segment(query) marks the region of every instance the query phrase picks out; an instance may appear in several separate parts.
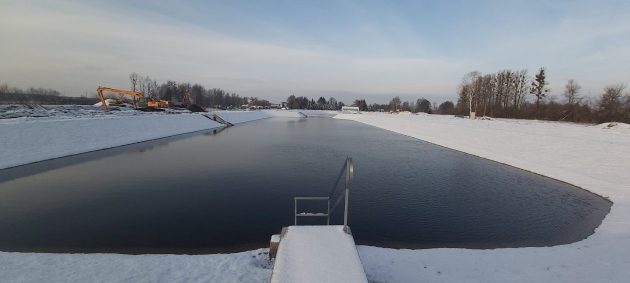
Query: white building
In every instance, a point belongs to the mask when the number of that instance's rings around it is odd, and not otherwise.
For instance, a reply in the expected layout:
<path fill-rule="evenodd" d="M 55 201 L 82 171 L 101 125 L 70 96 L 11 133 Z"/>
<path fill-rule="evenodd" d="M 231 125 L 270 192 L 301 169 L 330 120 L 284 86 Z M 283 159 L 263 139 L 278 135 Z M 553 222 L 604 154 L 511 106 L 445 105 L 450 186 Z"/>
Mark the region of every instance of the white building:
<path fill-rule="evenodd" d="M 360 113 L 360 111 L 359 107 L 353 106 L 343 106 L 341 110 L 344 111 L 354 113 Z"/>

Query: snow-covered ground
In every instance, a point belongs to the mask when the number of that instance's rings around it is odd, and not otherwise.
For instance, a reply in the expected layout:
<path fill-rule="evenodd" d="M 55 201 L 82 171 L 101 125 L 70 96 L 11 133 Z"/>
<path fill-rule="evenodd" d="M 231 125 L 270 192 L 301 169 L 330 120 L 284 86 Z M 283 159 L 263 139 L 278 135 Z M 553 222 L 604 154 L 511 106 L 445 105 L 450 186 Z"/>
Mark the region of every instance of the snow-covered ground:
<path fill-rule="evenodd" d="M 629 282 L 630 271 L 630 126 L 626 124 L 608 125 L 585 125 L 555 122 L 498 119 L 488 120 L 468 120 L 450 116 L 428 115 L 404 115 L 372 113 L 338 115 L 334 118 L 353 120 L 524 169 L 572 184 L 608 198 L 613 201 L 611 212 L 592 236 L 577 243 L 551 247 L 520 248 L 485 250 L 452 249 L 400 250 L 360 246 L 359 253 L 369 280 L 375 282 Z"/>
<path fill-rule="evenodd" d="M 100 107 L 89 105 L 23 105 L 0 105 L 0 119 L 7 119 L 20 118 L 24 120 L 39 120 L 44 117 L 60 119 L 70 119 L 94 117 L 113 116 L 129 116 L 153 114 L 135 110 L 129 107 L 121 106 L 110 106 L 109 111 L 105 113 Z M 190 111 L 183 109 L 179 110 L 173 109 L 167 109 L 161 114 L 186 113 L 190 113 Z"/>
<path fill-rule="evenodd" d="M 53 254 L 31 253 L 12 253 L 0 252 L 0 282 L 139 282 L 268 282 L 271 275 L 271 265 L 268 259 L 267 248 L 239 253 L 228 254 L 194 255 L 130 255 L 108 254 Z"/>
<path fill-rule="evenodd" d="M 79 118 L 61 117 L 45 117 L 41 118 L 25 117 L 10 119 L 0 119 L 0 149 L 0 169 L 76 154 L 160 138 L 197 131 L 222 127 L 223 125 L 198 114 L 183 114 L 147 113 L 139 112 L 141 115 L 102 115 L 94 116 L 84 115 Z"/>

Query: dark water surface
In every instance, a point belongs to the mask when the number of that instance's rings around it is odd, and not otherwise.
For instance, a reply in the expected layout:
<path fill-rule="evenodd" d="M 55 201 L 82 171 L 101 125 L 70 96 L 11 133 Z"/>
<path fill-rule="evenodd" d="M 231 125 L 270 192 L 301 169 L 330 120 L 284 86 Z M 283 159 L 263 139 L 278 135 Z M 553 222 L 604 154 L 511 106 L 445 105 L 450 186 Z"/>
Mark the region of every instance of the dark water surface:
<path fill-rule="evenodd" d="M 208 132 L 191 134 L 58 159 L 0 171 L 0 251 L 96 252 L 144 253 L 149 252 L 194 253 L 234 251 L 267 246 L 270 235 L 293 223 L 293 196 L 327 196 L 346 156 L 352 156 L 355 164 L 355 179 L 351 190 L 350 225 L 358 243 L 389 247 L 461 247 L 482 248 L 556 245 L 577 241 L 590 235 L 610 210 L 610 202 L 586 191 L 561 182 L 363 124 L 327 118 L 290 119 L 274 118 L 240 125 L 216 133 Z M 331 220 L 338 225 L 342 220 L 340 208 Z"/>

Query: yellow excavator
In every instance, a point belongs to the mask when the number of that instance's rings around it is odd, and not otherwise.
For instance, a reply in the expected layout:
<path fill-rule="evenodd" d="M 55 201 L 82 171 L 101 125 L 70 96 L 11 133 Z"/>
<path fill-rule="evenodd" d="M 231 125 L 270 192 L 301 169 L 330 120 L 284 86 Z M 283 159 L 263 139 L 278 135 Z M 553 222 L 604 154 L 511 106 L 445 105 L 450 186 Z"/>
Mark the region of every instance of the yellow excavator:
<path fill-rule="evenodd" d="M 108 106 L 104 97 L 104 93 L 115 93 L 115 94 L 131 96 L 133 99 L 134 108 L 137 108 L 137 104 L 136 97 L 139 101 L 144 100 L 144 94 L 140 92 L 125 90 L 118 89 L 106 87 L 102 87 L 98 86 L 97 91 L 98 97 L 101 103 L 101 105 L 104 111 L 108 111 Z M 156 109 L 161 108 L 169 108 L 169 102 L 164 100 L 155 101 L 151 100 L 147 102 L 147 107 Z"/>
<path fill-rule="evenodd" d="M 168 108 L 169 106 L 169 102 L 165 100 L 161 100 L 157 101 L 153 100 L 149 100 L 147 103 L 147 107 L 150 108 L 158 109 L 159 108 Z"/>

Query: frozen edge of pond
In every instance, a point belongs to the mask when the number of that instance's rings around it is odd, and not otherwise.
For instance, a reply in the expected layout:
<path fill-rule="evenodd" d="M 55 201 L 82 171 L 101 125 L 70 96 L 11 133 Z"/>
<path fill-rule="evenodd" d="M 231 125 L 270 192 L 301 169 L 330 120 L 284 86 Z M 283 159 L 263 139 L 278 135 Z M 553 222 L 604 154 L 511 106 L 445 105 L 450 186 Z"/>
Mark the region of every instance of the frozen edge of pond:
<path fill-rule="evenodd" d="M 370 281 L 381 282 L 470 282 L 623 282 L 629 277 L 630 253 L 630 205 L 628 201 L 630 181 L 630 153 L 627 149 L 630 144 L 630 129 L 605 129 L 601 127 L 567 123 L 499 119 L 487 121 L 462 119 L 451 116 L 365 113 L 358 115 L 341 114 L 335 117 L 364 123 L 446 147 L 516 167 L 569 183 L 609 198 L 614 202 L 610 212 L 592 235 L 586 239 L 572 244 L 549 247 L 521 248 L 482 250 L 455 249 L 402 250 L 360 246 L 359 253 Z"/>

